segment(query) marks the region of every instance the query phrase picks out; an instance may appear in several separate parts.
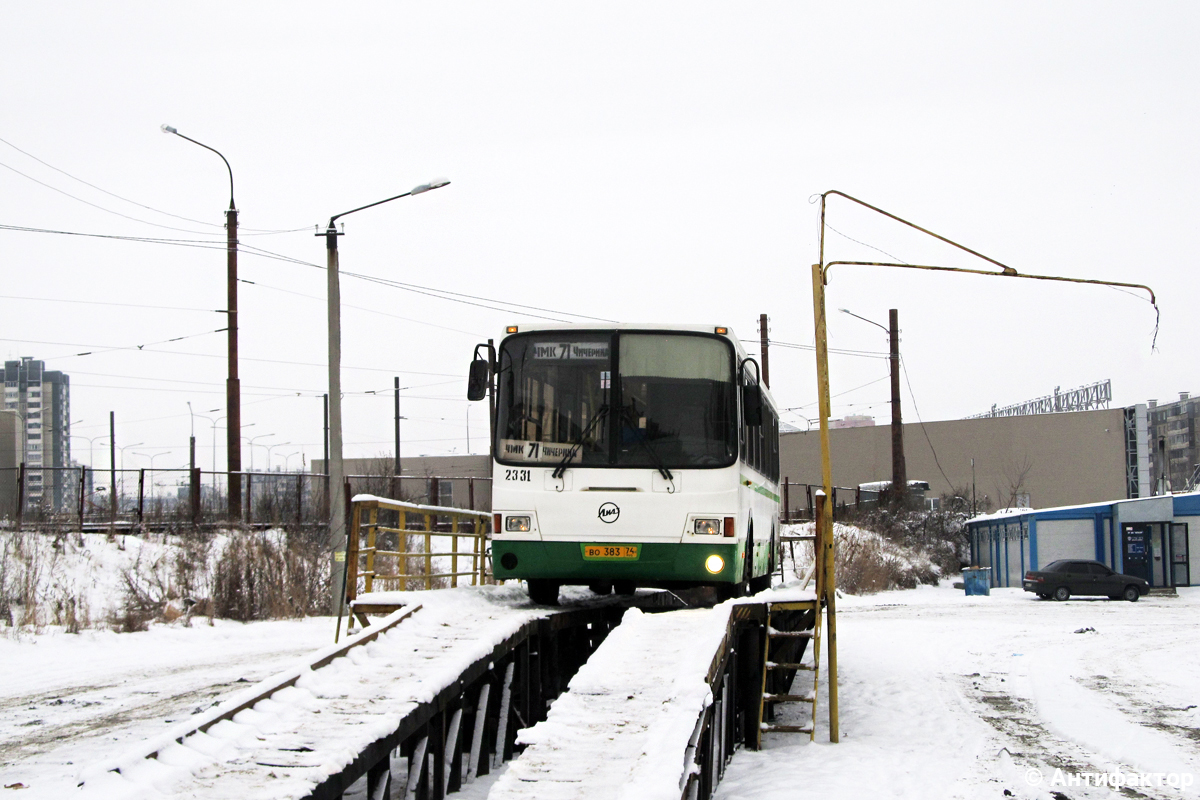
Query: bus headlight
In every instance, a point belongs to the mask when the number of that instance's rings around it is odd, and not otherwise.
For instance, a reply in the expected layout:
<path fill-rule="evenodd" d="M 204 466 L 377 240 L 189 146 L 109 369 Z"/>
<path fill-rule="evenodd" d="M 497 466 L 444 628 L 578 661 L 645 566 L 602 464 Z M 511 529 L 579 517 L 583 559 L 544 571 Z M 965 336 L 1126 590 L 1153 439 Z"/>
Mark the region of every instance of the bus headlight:
<path fill-rule="evenodd" d="M 719 519 L 694 519 L 694 534 L 701 535 L 718 536 L 722 534 L 722 521 Z"/>
<path fill-rule="evenodd" d="M 505 530 L 509 532 L 529 532 L 531 529 L 531 516 L 507 516 L 505 519 Z"/>
<path fill-rule="evenodd" d="M 705 560 L 705 567 L 710 573 L 715 575 L 720 573 L 724 568 L 725 564 L 724 560 L 720 555 L 712 554 Z"/>

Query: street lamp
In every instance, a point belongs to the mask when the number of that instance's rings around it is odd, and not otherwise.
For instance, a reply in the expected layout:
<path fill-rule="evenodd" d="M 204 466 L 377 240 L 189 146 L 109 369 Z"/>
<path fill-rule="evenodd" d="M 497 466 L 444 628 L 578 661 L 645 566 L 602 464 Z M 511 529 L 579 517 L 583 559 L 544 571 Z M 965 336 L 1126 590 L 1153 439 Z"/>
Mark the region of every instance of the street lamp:
<path fill-rule="evenodd" d="M 290 458 L 298 455 L 302 455 L 301 451 L 297 451 L 292 453 L 291 453 L 284 456 L 285 460 L 284 469 L 285 472 L 290 472 Z"/>
<path fill-rule="evenodd" d="M 238 372 L 237 262 L 238 243 L 237 234 L 237 211 L 234 200 L 234 187 L 232 170 L 227 159 L 218 150 L 177 132 L 175 128 L 165 124 L 160 129 L 165 133 L 174 135 L 193 143 L 218 155 L 227 167 L 230 183 L 230 200 L 226 215 L 227 243 L 227 315 L 228 349 L 227 408 L 228 420 L 227 447 L 228 471 L 232 475 L 241 471 L 240 440 L 240 382 Z M 241 514 L 240 481 L 229 480 L 229 513 L 232 518 L 239 519 Z"/>
<path fill-rule="evenodd" d="M 837 265 L 900 268 L 1100 285 L 1145 290 L 1157 313 L 1155 293 L 1147 285 L 1091 279 L 1019 273 L 1015 269 L 931 231 L 839 191 L 831 190 L 820 194 L 820 218 L 818 263 L 812 265 L 812 278 L 818 388 L 820 415 L 820 439 L 822 458 L 822 472 L 825 500 L 832 498 L 832 479 L 829 446 L 830 398 L 825 293 L 830 267 Z M 838 196 L 932 237 L 998 267 L 1000 271 L 931 265 L 920 265 L 892 262 L 826 261 L 824 252 L 827 202 L 830 196 Z M 830 742 L 839 741 L 836 645 L 835 579 L 833 553 L 833 527 L 831 510 L 825 502 L 821 504 L 822 513 L 816 524 L 815 561 L 817 565 L 818 611 L 821 603 L 825 604 L 827 624 L 829 715 Z"/>
<path fill-rule="evenodd" d="M 119 504 L 120 496 L 123 493 L 124 473 L 124 451 L 132 447 L 143 446 L 145 443 L 134 443 L 122 446 L 116 445 L 116 449 L 120 451 L 120 469 L 122 473 L 120 480 L 119 486 L 114 488 L 114 492 L 113 496 Z M 119 508 L 119 506 L 114 506 L 114 508 Z"/>
<path fill-rule="evenodd" d="M 337 574 L 336 554 L 345 548 L 346 531 L 341 404 L 340 366 L 341 351 L 339 267 L 336 222 L 339 218 L 407 196 L 420 194 L 450 184 L 449 179 L 437 179 L 428 183 L 420 185 L 407 192 L 337 214 L 331 217 L 325 232 L 315 234 L 325 237 L 327 250 L 328 360 L 329 388 L 329 462 L 327 467 L 330 483 L 329 515 L 333 603 L 337 607 L 338 597 L 344 597 L 344 589 Z"/>
<path fill-rule="evenodd" d="M 268 433 L 253 437 L 241 437 L 241 439 L 249 442 L 250 450 L 250 471 L 254 472 L 253 461 L 253 449 L 255 440 L 259 438 L 266 438 L 275 435 L 274 433 Z"/>
<path fill-rule="evenodd" d="M 267 450 L 268 460 L 266 469 L 269 473 L 273 465 L 271 460 L 273 448 L 287 446 L 293 444 L 289 441 L 285 442 L 277 443 L 262 446 Z"/>
<path fill-rule="evenodd" d="M 894 503 L 906 504 L 909 498 L 903 439 L 900 386 L 900 379 L 898 315 L 898 309 L 889 309 L 889 328 L 843 308 L 839 308 L 840 312 L 880 328 L 888 333 L 891 393 L 892 479 L 890 493 Z"/>
<path fill-rule="evenodd" d="M 70 438 L 83 438 L 89 441 L 89 467 L 94 470 L 94 455 L 93 446 L 95 441 L 108 438 L 107 434 L 94 437 L 88 437 L 71 433 Z"/>
<path fill-rule="evenodd" d="M 151 494 L 153 497 L 154 475 L 154 460 L 158 457 L 171 454 L 171 450 L 167 449 L 162 452 L 154 454 L 135 452 L 134 450 L 133 455 L 142 457 L 146 457 L 150 459 L 150 465 Z"/>

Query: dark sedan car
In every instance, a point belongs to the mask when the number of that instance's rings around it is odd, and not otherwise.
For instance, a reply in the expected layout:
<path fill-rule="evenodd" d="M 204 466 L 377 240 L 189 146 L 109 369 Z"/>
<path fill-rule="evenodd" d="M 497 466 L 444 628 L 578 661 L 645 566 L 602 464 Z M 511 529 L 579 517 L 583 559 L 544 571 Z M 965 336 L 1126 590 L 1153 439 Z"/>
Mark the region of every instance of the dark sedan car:
<path fill-rule="evenodd" d="M 1023 582 L 1023 590 L 1035 593 L 1042 599 L 1053 598 L 1060 601 L 1068 600 L 1072 595 L 1094 595 L 1107 596 L 1112 599 L 1123 599 L 1133 602 L 1149 592 L 1148 582 L 1139 577 L 1116 573 L 1098 561 L 1060 560 L 1051 563 L 1041 570 L 1026 572 Z"/>

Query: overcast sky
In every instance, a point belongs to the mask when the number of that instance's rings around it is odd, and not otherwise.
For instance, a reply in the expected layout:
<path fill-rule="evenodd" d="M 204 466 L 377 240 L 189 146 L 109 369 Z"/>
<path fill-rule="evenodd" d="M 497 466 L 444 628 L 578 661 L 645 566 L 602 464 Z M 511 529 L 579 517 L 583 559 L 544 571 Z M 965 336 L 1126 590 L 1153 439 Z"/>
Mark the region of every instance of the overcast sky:
<path fill-rule="evenodd" d="M 831 348 L 885 353 L 884 331 L 833 311 L 841 306 L 886 325 L 888 308 L 900 309 L 906 420 L 953 419 L 1111 377 L 1119 406 L 1196 390 L 1198 270 L 1190 263 L 1197 218 L 1198 6 L 1182 3 L 925 3 L 203 3 L 6 3 L 1 11 L 0 224 L 47 230 L 218 243 L 216 249 L 1 229 L 0 341 L 8 358 L 35 357 L 71 375 L 74 458 L 106 466 L 107 413 L 114 410 L 126 466 L 184 466 L 193 406 L 201 466 L 212 467 L 213 423 L 224 414 L 225 344 L 225 260 L 221 245 L 229 177 L 217 156 L 158 129 L 163 122 L 221 151 L 231 162 L 241 223 L 241 373 L 246 446 L 242 464 L 290 466 L 321 456 L 321 396 L 326 386 L 324 247 L 312 229 L 337 214 L 444 175 L 452 185 L 345 218 L 342 270 L 485 299 L 482 308 L 350 277 L 342 278 L 346 456 L 391 453 L 392 379 L 401 377 L 404 455 L 467 452 L 485 452 L 486 410 L 465 401 L 465 372 L 474 345 L 512 325 L 579 314 L 623 321 L 722 324 L 755 341 L 759 313 L 769 314 L 773 341 L 812 345 L 811 265 L 817 258 L 817 193 L 836 188 L 953 238 L 1020 271 L 1150 284 L 1162 316 L 1154 352 L 1155 313 L 1144 297 L 1106 288 L 837 266 L 828 287 Z M 829 206 L 827 258 L 982 265 L 837 199 Z M 863 413 L 887 420 L 887 361 L 877 356 L 833 355 L 834 416 Z M 771 352 L 772 389 L 794 425 L 817 415 L 812 351 L 777 348 Z M 550 311 L 492 310 L 502 301 Z M 217 468 L 226 458 L 218 428 Z"/>

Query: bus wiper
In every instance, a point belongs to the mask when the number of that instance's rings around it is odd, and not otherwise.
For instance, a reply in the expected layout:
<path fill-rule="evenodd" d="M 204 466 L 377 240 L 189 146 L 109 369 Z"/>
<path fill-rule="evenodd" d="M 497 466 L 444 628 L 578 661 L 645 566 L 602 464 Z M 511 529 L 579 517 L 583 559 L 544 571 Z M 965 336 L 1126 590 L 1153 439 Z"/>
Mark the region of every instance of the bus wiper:
<path fill-rule="evenodd" d="M 647 452 L 650 456 L 656 468 L 660 474 L 665 480 L 673 482 L 673 475 L 670 470 L 665 465 L 657 451 L 650 445 L 647 439 L 638 437 L 637 441 Z M 635 415 L 629 408 L 624 408 L 624 419 L 630 423 L 632 428 L 635 421 Z"/>
<path fill-rule="evenodd" d="M 598 422 L 609 413 L 609 406 L 605 404 L 597 408 L 585 427 L 572 444 L 571 448 L 563 458 L 553 472 L 552 476 L 555 480 L 562 478 L 568 463 L 574 458 L 583 442 Z"/>

